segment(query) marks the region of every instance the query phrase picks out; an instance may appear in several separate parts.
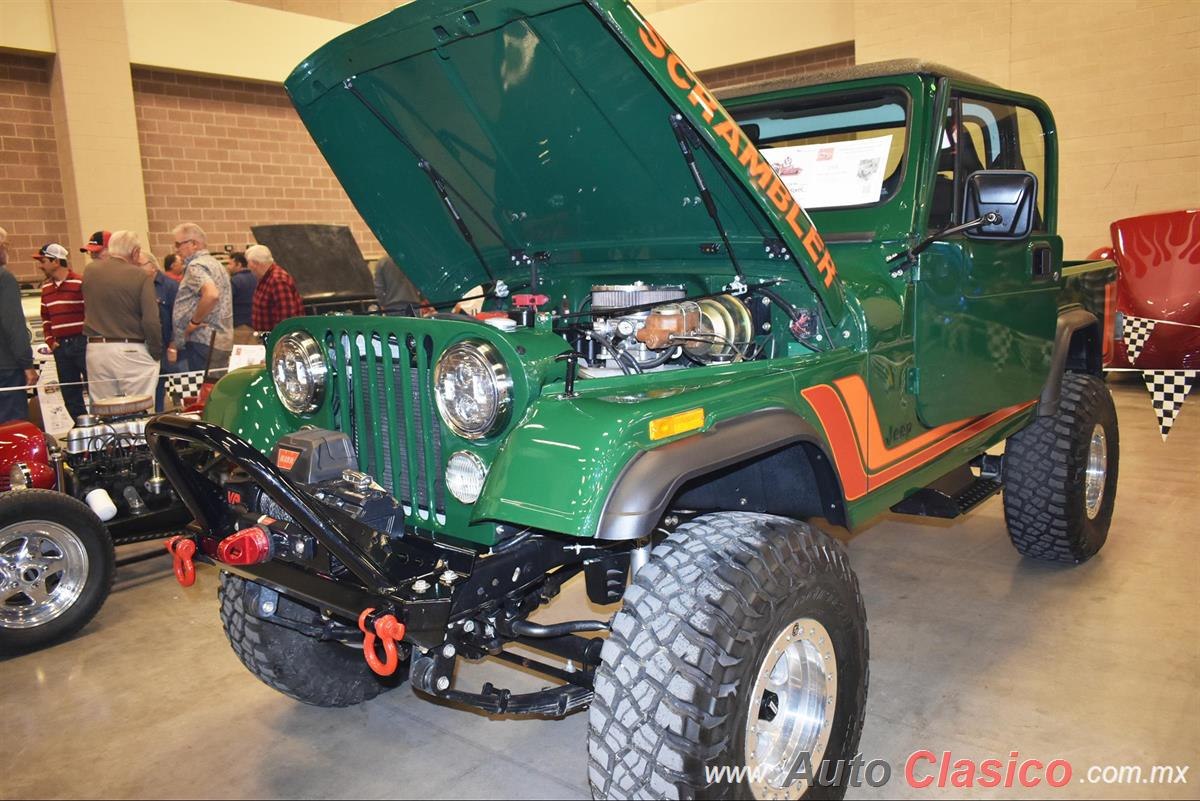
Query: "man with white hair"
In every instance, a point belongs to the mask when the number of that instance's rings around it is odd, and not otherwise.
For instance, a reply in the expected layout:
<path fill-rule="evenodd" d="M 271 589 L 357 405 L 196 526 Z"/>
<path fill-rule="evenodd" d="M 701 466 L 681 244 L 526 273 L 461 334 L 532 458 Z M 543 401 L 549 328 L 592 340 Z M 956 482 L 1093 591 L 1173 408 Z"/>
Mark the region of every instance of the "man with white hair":
<path fill-rule="evenodd" d="M 0 423 L 28 419 L 28 404 L 25 391 L 19 388 L 37 383 L 37 371 L 34 367 L 33 353 L 21 303 L 19 286 L 15 278 L 7 269 L 7 231 L 0 227 Z"/>
<path fill-rule="evenodd" d="M 274 261 L 271 251 L 265 245 L 255 245 L 248 248 L 245 253 L 249 268 L 258 281 L 253 300 L 252 321 L 255 332 L 270 332 L 281 320 L 304 315 L 303 302 L 292 277 Z"/>
<path fill-rule="evenodd" d="M 173 318 L 173 341 L 167 351 L 167 360 L 172 363 L 181 363 L 185 370 L 203 370 L 209 367 L 223 371 L 228 365 L 233 343 L 232 292 L 228 272 L 208 251 L 205 231 L 193 223 L 182 223 L 173 230 L 175 252 L 184 262 L 185 266 L 175 303 Z"/>
<path fill-rule="evenodd" d="M 155 396 L 162 340 L 157 298 L 153 281 L 141 267 L 141 244 L 136 234 L 130 231 L 115 231 L 109 240 L 107 256 L 90 264 L 82 277 L 85 314 L 84 333 L 88 338 L 87 358 L 88 390 L 92 399 L 119 396 Z"/>

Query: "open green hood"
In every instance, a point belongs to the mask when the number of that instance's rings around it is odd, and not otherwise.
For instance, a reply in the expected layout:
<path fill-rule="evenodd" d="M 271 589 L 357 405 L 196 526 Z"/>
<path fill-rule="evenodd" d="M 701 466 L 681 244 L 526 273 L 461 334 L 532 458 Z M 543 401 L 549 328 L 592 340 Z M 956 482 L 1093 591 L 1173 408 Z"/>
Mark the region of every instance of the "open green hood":
<path fill-rule="evenodd" d="M 835 265 L 812 223 L 733 121 L 632 6 L 617 0 L 504 0 L 417 0 L 331 41 L 298 66 L 285 84 L 300 116 L 353 202 L 384 246 L 428 297 L 443 301 L 494 276 L 517 284 L 529 272 L 525 257 L 538 258 L 543 276 L 617 262 L 703 262 L 732 273 L 726 254 L 711 246 L 720 241 L 669 119 L 681 113 L 705 144 L 695 148 L 697 166 L 712 194 L 736 255 L 748 275 L 788 274 L 799 267 L 836 323 L 842 317 L 844 300 Z M 436 187 L 434 177 L 440 177 L 486 263 L 486 270 L 460 231 Z M 796 264 L 767 260 L 765 243 L 786 246 Z"/>

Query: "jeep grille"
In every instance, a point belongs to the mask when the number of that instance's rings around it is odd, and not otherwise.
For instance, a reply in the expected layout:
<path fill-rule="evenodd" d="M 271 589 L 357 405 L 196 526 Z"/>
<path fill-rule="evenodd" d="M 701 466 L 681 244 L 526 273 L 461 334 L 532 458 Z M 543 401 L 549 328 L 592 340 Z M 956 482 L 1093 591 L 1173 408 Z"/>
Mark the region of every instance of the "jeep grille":
<path fill-rule="evenodd" d="M 330 379 L 336 428 L 350 435 L 355 445 L 360 469 L 370 474 L 405 506 L 409 522 L 429 524 L 431 516 L 444 523 L 445 497 L 440 420 L 435 408 L 432 391 L 433 341 L 428 335 L 339 332 L 331 331 L 325 336 L 335 374 Z"/>

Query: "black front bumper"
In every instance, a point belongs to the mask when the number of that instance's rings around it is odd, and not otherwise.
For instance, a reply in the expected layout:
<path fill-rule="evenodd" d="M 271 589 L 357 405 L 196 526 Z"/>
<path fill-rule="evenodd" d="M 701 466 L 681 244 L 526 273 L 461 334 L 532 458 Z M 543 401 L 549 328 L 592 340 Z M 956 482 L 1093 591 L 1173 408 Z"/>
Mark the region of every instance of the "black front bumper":
<path fill-rule="evenodd" d="M 308 603 L 327 613 L 353 620 L 367 607 L 398 614 L 408 627 L 410 641 L 441 643 L 458 589 L 473 570 L 476 553 L 410 534 L 377 531 L 335 508 L 316 500 L 246 441 L 215 424 L 170 414 L 154 418 L 146 427 L 146 440 L 162 469 L 196 520 L 191 529 L 198 542 L 197 557 Z M 225 488 L 181 457 L 173 443 L 181 441 L 201 446 L 215 453 L 214 466 L 239 475 L 239 483 L 254 485 L 284 515 L 279 525 L 298 538 L 298 547 L 259 565 L 232 566 L 217 562 L 215 556 L 220 540 L 246 525 L 262 511 L 232 505 Z"/>

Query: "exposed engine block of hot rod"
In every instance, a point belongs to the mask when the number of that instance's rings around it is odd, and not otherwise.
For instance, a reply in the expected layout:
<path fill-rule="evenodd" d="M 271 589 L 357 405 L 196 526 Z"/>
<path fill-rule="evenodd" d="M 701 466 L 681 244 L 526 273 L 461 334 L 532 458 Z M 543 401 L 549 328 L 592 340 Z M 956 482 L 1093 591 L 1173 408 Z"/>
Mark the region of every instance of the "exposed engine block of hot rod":
<path fill-rule="evenodd" d="M 102 521 L 115 525 L 114 540 L 121 540 L 125 522 L 148 516 L 158 519 L 161 512 L 168 509 L 181 510 L 177 497 L 159 470 L 146 444 L 144 430 L 149 414 L 135 413 L 113 417 L 85 416 L 58 442 L 28 422 L 14 422 L 0 426 L 0 490 L 28 488 L 56 489 L 85 503 Z M 157 535 L 154 524 L 136 526 L 139 533 Z M 186 525 L 186 515 L 181 513 L 172 525 Z"/>

